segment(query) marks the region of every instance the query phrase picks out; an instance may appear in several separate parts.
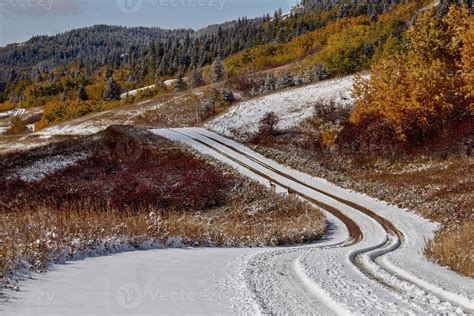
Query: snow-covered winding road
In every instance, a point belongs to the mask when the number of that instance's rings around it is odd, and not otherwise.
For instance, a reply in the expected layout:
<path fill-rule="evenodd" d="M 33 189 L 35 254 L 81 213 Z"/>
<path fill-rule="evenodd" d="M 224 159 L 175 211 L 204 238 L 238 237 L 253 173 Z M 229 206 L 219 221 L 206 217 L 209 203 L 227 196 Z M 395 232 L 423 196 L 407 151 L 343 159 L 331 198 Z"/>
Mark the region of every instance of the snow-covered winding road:
<path fill-rule="evenodd" d="M 415 215 L 359 194 L 338 188 L 322 179 L 314 178 L 279 165 L 239 144 L 206 130 L 194 129 L 152 130 L 157 134 L 189 145 L 200 151 L 234 167 L 242 173 L 267 186 L 274 183 L 278 192 L 285 192 L 290 188 L 298 195 L 319 206 L 326 214 L 330 229 L 325 239 L 313 244 L 286 248 L 254 249 L 173 249 L 132 252 L 74 262 L 56 267 L 45 275 L 36 276 L 37 280 L 29 280 L 21 283 L 22 292 L 14 299 L 0 307 L 7 314 L 134 314 L 156 313 L 177 314 L 192 314 L 263 313 L 341 315 L 443 313 L 473 313 L 474 282 L 427 261 L 422 254 L 424 241 L 432 235 L 437 226 Z"/>
<path fill-rule="evenodd" d="M 348 226 L 350 238 L 345 244 L 328 247 L 305 247 L 288 250 L 270 251 L 258 254 L 246 266 L 251 268 L 247 273 L 252 276 L 245 278 L 262 312 L 313 313 L 319 311 L 326 313 L 322 306 L 339 314 L 344 311 L 351 313 L 447 312 L 458 313 L 474 311 L 474 303 L 471 297 L 474 292 L 474 284 L 471 279 L 464 278 L 428 262 L 422 257 L 423 239 L 432 234 L 433 226 L 416 216 L 365 197 L 336 187 L 321 179 L 315 179 L 279 165 L 237 143 L 206 130 L 190 129 L 158 130 L 154 132 L 170 139 L 186 143 L 223 161 L 246 173 L 252 173 L 264 184 L 271 181 L 281 189 L 289 188 L 300 196 L 314 203 L 327 212 L 337 217 Z M 356 223 L 362 236 L 351 226 L 351 221 Z M 305 299 L 309 294 L 313 299 Z"/>

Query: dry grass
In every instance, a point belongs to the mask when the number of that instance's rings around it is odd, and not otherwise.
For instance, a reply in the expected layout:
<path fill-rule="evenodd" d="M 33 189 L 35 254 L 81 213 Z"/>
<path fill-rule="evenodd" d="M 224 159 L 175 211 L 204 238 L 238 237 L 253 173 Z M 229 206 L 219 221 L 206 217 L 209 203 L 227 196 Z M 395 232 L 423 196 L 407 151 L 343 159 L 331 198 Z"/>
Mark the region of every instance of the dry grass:
<path fill-rule="evenodd" d="M 429 257 L 434 259 L 438 263 L 442 265 L 451 267 L 455 271 L 462 271 L 466 276 L 474 277 L 474 240 L 473 236 L 474 228 L 474 220 L 470 220 L 461 224 L 450 227 L 441 231 L 438 234 L 435 239 L 429 242 L 426 247 L 426 253 Z"/>
<path fill-rule="evenodd" d="M 474 183 L 471 178 L 474 167 L 474 157 L 467 157 L 453 153 L 446 157 L 414 156 L 387 160 L 379 159 L 361 161 L 356 157 L 339 153 L 326 147 L 317 140 L 310 130 L 277 133 L 272 139 L 253 147 L 258 151 L 268 157 L 296 169 L 328 180 L 342 187 L 361 192 L 403 208 L 408 208 L 427 218 L 442 223 L 441 228 L 434 239 L 426 249 L 426 255 L 433 260 L 463 275 L 474 277 L 473 235 L 472 230 L 474 218 Z"/>
<path fill-rule="evenodd" d="M 45 272 L 49 263 L 62 262 L 90 254 L 102 254 L 129 249 L 178 245 L 239 247 L 246 246 L 277 246 L 316 240 L 324 234 L 326 226 L 324 217 L 319 210 L 302 201 L 281 196 L 249 180 L 243 178 L 234 171 L 223 167 L 216 162 L 147 132 L 124 127 L 113 127 L 97 135 L 56 144 L 26 152 L 0 157 L 0 188 L 9 193 L 0 197 L 0 229 L 2 242 L 0 246 L 0 271 L 4 281 L 21 267 Z M 11 176 L 47 157 L 64 156 L 78 152 L 87 152 L 89 157 L 38 180 L 22 180 Z M 130 149 L 140 154 L 135 156 Z"/>
<path fill-rule="evenodd" d="M 134 122 L 134 126 L 152 126 L 155 128 L 186 127 L 195 126 L 200 124 L 208 118 L 211 114 L 206 106 L 206 102 L 210 96 L 209 91 L 200 90 L 188 92 L 165 103 L 157 110 L 146 111 L 138 117 Z"/>
<path fill-rule="evenodd" d="M 256 246 L 274 246 L 308 242 L 319 238 L 325 233 L 325 220 L 320 211 L 305 203 L 274 194 L 249 181 L 243 181 L 238 187 L 234 188 L 233 199 L 223 206 L 200 212 L 159 210 L 154 208 L 131 211 L 103 210 L 98 211 L 93 207 L 83 206 L 79 209 L 68 208 L 62 210 L 47 208 L 43 206 L 1 213 L 2 219 L 0 226 L 3 241 L 0 247 L 0 272 L 4 277 L 20 267 L 25 267 L 38 271 L 45 271 L 49 263 L 63 262 L 91 252 L 101 254 L 123 249 L 147 247 L 149 241 L 159 246 L 166 246 L 173 242 L 190 246 L 222 246 L 233 247 Z"/>

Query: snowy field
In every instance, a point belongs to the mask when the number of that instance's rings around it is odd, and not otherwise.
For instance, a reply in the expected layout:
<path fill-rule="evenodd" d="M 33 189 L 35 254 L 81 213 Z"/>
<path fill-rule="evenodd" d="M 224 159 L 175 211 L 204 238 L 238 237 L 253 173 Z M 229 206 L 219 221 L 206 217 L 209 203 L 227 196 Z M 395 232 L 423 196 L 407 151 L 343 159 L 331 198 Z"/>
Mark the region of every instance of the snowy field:
<path fill-rule="evenodd" d="M 61 155 L 50 157 L 44 158 L 32 164 L 13 171 L 12 174 L 7 176 L 7 179 L 17 178 L 23 181 L 27 182 L 31 182 L 40 181 L 48 175 L 53 173 L 64 169 L 69 166 L 73 165 L 89 157 L 86 153 L 76 153 L 78 154 L 65 155 Z"/>
<path fill-rule="evenodd" d="M 6 315 L 29 314 L 121 314 L 261 314 L 382 315 L 405 314 L 461 314 L 474 312 L 474 284 L 471 279 L 463 277 L 427 261 L 422 254 L 424 241 L 432 236 L 437 226 L 416 215 L 360 194 L 339 188 L 323 179 L 311 177 L 280 165 L 239 144 L 203 129 L 189 129 L 161 129 L 152 131 L 166 138 L 186 144 L 227 164 L 268 187 L 270 178 L 277 186 L 277 191 L 282 192 L 289 187 L 299 194 L 312 198 L 338 210 L 357 224 L 364 238 L 355 240 L 341 220 L 330 212 L 325 212 L 331 229 L 326 237 L 317 243 L 285 248 L 237 249 L 200 249 L 184 248 L 122 253 L 106 257 L 91 258 L 57 266 L 45 275 L 33 275 L 33 279 L 20 283 L 22 291 L 9 293 L 14 298 L 0 307 Z M 358 207 L 368 208 L 389 222 L 402 236 L 395 235 L 377 218 L 359 211 Z"/>
<path fill-rule="evenodd" d="M 128 91 L 129 92 L 122 93 L 120 96 L 121 99 L 126 98 L 130 96 L 134 96 L 138 94 L 140 92 L 155 88 L 159 85 L 155 84 L 153 85 L 152 85 L 137 89 Z M 164 85 L 168 87 L 170 87 L 176 83 L 174 82 L 178 81 L 175 79 L 171 79 L 163 82 Z"/>
<path fill-rule="evenodd" d="M 307 86 L 284 91 L 243 102 L 232 108 L 221 116 L 208 123 L 206 127 L 220 134 L 227 136 L 234 136 L 236 130 L 238 134 L 247 133 L 253 133 L 257 131 L 259 127 L 259 122 L 268 112 L 274 112 L 280 119 L 278 128 L 283 129 L 287 129 L 295 126 L 312 115 L 315 103 L 319 100 L 329 101 L 334 100 L 336 104 L 345 105 L 351 105 L 353 101 L 351 94 L 355 76 L 346 77 L 330 80 Z"/>

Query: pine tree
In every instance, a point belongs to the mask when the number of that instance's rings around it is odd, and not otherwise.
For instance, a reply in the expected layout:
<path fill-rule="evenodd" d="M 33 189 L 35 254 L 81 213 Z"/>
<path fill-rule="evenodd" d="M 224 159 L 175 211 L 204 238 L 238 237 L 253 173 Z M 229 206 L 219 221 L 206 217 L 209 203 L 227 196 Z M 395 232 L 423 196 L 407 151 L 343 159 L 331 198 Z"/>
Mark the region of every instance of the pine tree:
<path fill-rule="evenodd" d="M 78 98 L 82 101 L 87 101 L 89 99 L 86 91 L 84 85 L 81 84 L 78 91 Z"/>
<path fill-rule="evenodd" d="M 276 83 L 275 79 L 272 74 L 271 76 L 269 73 L 266 78 L 263 87 L 263 93 L 269 93 L 275 90 L 276 88 Z"/>
<path fill-rule="evenodd" d="M 214 62 L 211 67 L 211 80 L 214 84 L 223 80 L 225 76 L 225 71 L 224 66 L 221 61 L 219 57 L 214 61 Z"/>
<path fill-rule="evenodd" d="M 302 76 L 298 75 L 297 77 L 296 75 L 295 81 L 295 85 L 299 86 L 303 84 L 303 80 Z"/>
<path fill-rule="evenodd" d="M 113 70 L 109 68 L 107 68 L 105 73 L 105 77 L 107 78 L 111 78 L 113 74 Z"/>
<path fill-rule="evenodd" d="M 279 16 L 278 11 L 275 11 L 274 14 L 274 19 L 275 21 L 279 20 Z"/>
<path fill-rule="evenodd" d="M 285 33 L 281 28 L 277 36 L 277 42 L 280 43 L 285 43 L 286 41 L 286 37 Z"/>
<path fill-rule="evenodd" d="M 315 71 L 311 70 L 313 69 L 309 69 L 305 71 L 303 75 L 303 82 L 304 84 L 308 84 L 314 82 L 315 78 Z"/>
<path fill-rule="evenodd" d="M 325 80 L 329 78 L 329 76 L 324 68 L 321 64 L 317 64 L 315 70 L 316 79 L 319 81 Z"/>
<path fill-rule="evenodd" d="M 292 72 L 285 72 L 283 76 L 278 81 L 277 85 L 278 89 L 282 89 L 293 86 L 295 85 L 294 76 L 290 73 Z"/>
<path fill-rule="evenodd" d="M 191 73 L 190 77 L 189 84 L 191 88 L 195 88 L 199 87 L 203 85 L 203 78 L 201 73 L 198 68 L 194 68 Z"/>
<path fill-rule="evenodd" d="M 115 80 L 111 77 L 110 77 L 106 88 L 103 94 L 103 99 L 106 101 L 120 100 L 121 91 L 120 87 Z"/>
<path fill-rule="evenodd" d="M 186 85 L 184 81 L 184 76 L 182 71 L 179 71 L 177 75 L 176 80 L 174 84 L 174 87 L 176 91 L 182 91 L 186 89 Z"/>

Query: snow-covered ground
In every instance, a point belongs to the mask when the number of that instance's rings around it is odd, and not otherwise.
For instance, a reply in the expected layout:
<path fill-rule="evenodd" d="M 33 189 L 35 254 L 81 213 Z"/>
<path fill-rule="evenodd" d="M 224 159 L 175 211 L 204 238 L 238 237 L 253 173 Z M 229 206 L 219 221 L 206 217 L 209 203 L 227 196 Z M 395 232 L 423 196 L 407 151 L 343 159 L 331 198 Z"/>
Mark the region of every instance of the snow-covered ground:
<path fill-rule="evenodd" d="M 0 119 L 7 118 L 13 116 L 18 111 L 16 110 L 12 110 L 8 111 L 0 112 Z"/>
<path fill-rule="evenodd" d="M 7 176 L 7 178 L 18 178 L 26 182 L 33 182 L 42 180 L 46 176 L 55 172 L 63 169 L 69 166 L 73 165 L 82 160 L 88 158 L 88 155 L 84 153 L 76 153 L 78 154 L 66 155 L 61 155 L 50 157 L 44 158 L 28 166 L 26 166 L 18 170 L 14 170 L 11 175 Z"/>
<path fill-rule="evenodd" d="M 145 87 L 129 91 L 125 93 L 121 94 L 120 98 L 125 98 L 130 96 L 134 96 L 140 92 L 146 90 L 155 88 L 157 85 L 155 84 L 153 85 L 152 85 Z"/>
<path fill-rule="evenodd" d="M 10 126 L 10 119 L 13 117 L 20 117 L 24 120 L 32 117 L 39 114 L 43 111 L 42 107 L 37 107 L 33 108 L 30 108 L 26 109 L 22 108 L 15 109 L 8 111 L 0 112 L 0 135 L 2 135 Z M 30 131 L 34 132 L 34 124 L 28 124 L 27 127 Z"/>
<path fill-rule="evenodd" d="M 125 98 L 130 96 L 134 96 L 138 94 L 139 92 L 144 91 L 150 89 L 156 88 L 157 86 L 157 84 L 153 84 L 155 85 L 152 85 L 137 89 L 126 92 L 121 94 L 120 98 Z M 164 85 L 168 87 L 174 85 L 177 80 L 175 79 L 171 79 L 163 82 Z"/>
<path fill-rule="evenodd" d="M 14 299 L 0 306 L 6 314 L 106 314 L 143 314 L 147 313 L 182 314 L 226 314 L 230 313 L 253 314 L 331 314 L 377 315 L 441 313 L 458 314 L 474 312 L 474 282 L 427 261 L 422 254 L 424 240 L 431 237 L 436 226 L 416 215 L 362 195 L 339 188 L 326 181 L 284 167 L 234 142 L 203 129 L 178 129 L 174 130 L 152 130 L 157 134 L 172 140 L 187 144 L 228 164 L 265 185 L 270 186 L 270 180 L 277 185 L 277 191 L 283 192 L 289 187 L 302 196 L 322 203 L 331 229 L 326 239 L 314 244 L 287 248 L 255 249 L 173 249 L 126 253 L 105 257 L 88 259 L 58 266 L 45 275 L 35 275 L 33 279 L 20 284 L 22 291 L 13 293 Z M 334 216 L 331 207 L 357 224 L 364 238 L 353 239 L 351 231 L 345 228 L 339 215 Z M 366 214 L 359 209 L 367 208 L 376 215 Z"/>
<path fill-rule="evenodd" d="M 290 128 L 295 126 L 309 117 L 313 114 L 314 106 L 318 100 L 328 101 L 333 100 L 338 104 L 343 105 L 351 105 L 353 101 L 351 94 L 355 76 L 349 76 L 342 78 L 334 79 L 303 87 L 287 90 L 273 94 L 242 102 L 206 125 L 208 128 L 226 136 L 235 136 L 234 131 L 241 133 L 253 133 L 258 130 L 260 121 L 268 112 L 273 112 L 278 116 L 280 121 L 277 128 L 284 129 Z"/>
<path fill-rule="evenodd" d="M 135 119 L 147 111 L 151 111 L 159 109 L 160 107 L 169 102 L 173 102 L 174 98 L 164 102 L 153 102 L 141 105 L 133 109 L 117 109 L 99 113 L 92 117 L 84 117 L 49 127 L 35 133 L 41 137 L 46 138 L 59 135 L 90 135 L 104 130 L 113 124 L 122 125 L 132 124 Z"/>

